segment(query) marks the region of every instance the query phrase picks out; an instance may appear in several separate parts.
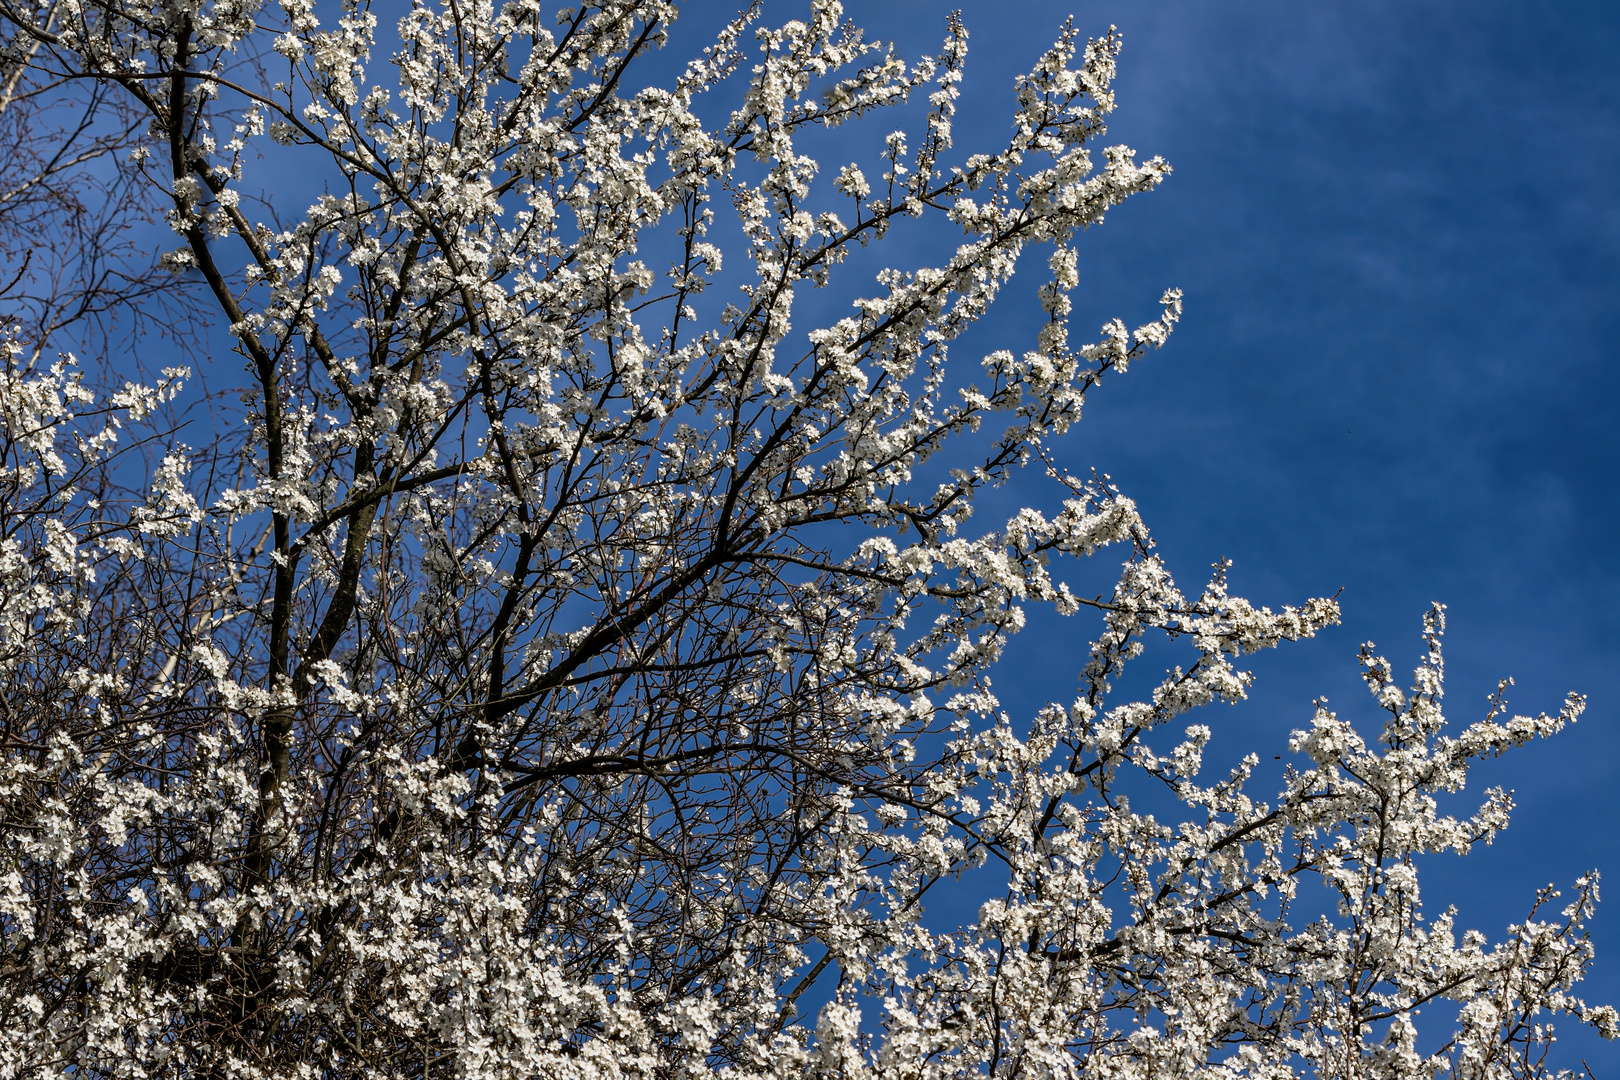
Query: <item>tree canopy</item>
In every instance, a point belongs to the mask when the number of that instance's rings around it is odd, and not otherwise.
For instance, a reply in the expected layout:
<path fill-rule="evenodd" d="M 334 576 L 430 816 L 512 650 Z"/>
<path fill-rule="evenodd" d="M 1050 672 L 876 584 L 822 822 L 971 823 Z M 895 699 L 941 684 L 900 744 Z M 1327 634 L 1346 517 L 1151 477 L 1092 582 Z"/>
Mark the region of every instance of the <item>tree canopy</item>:
<path fill-rule="evenodd" d="M 0 253 L 9 265 L 0 397 L 0 822 L 0 1069 L 14 1076 L 760 1077 L 1533 1077 L 1565 1075 L 1548 1055 L 1557 1014 L 1617 1035 L 1616 1012 L 1577 999 L 1597 878 L 1528 895 L 1529 915 L 1497 944 L 1420 904 L 1421 857 L 1490 841 L 1512 806 L 1499 788 L 1458 810 L 1469 767 L 1575 720 L 1578 694 L 1551 715 L 1512 716 L 1500 691 L 1485 716 L 1452 733 L 1443 720 L 1442 608 L 1424 615 L 1424 649 L 1409 689 L 1370 647 L 1361 654 L 1374 729 L 1318 708 L 1274 776 L 1252 753 L 1233 771 L 1202 775 L 1211 728 L 1186 714 L 1246 694 L 1241 658 L 1336 623 L 1335 599 L 1264 608 L 1228 592 L 1224 562 L 1196 592 L 1179 588 L 1128 495 L 1071 461 L 1062 440 L 1094 389 L 1167 341 L 1183 308 L 1172 288 L 1146 324 L 1070 334 L 1082 232 L 1170 171 L 1104 139 L 1120 38 L 1068 28 L 1013 89 L 1007 141 L 964 155 L 951 142 L 969 35 L 953 17 L 937 55 L 906 60 L 845 22 L 836 0 L 815 0 L 800 20 L 754 4 L 684 67 L 666 62 L 672 2 L 319 4 L 306 0 L 4 0 Z M 1035 717 L 1004 711 L 988 677 L 1035 606 L 1073 619 L 1079 661 Z M 1032 349 L 966 357 L 964 338 L 1023 261 L 1035 261 L 1042 320 Z M 983 493 L 1025 471 L 1049 498 L 988 526 L 972 517 Z M 970 926 L 934 926 L 925 899 L 967 877 L 985 898 Z M 827 130 L 872 131 L 864 164 L 812 158 Z M 955 244 L 940 260 L 905 261 L 918 228 Z M 1100 559 L 1113 582 L 1094 596 L 1073 582 Z"/>

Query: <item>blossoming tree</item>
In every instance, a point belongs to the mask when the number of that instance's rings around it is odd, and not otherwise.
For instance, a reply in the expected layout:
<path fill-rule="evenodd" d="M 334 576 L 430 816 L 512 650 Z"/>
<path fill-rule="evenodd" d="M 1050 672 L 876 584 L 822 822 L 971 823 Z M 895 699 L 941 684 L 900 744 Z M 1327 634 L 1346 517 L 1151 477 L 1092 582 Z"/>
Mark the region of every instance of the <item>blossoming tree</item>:
<path fill-rule="evenodd" d="M 1273 793 L 1259 796 L 1258 757 L 1211 779 L 1199 767 L 1211 730 L 1185 714 L 1246 693 L 1239 658 L 1336 622 L 1332 599 L 1271 611 L 1228 593 L 1223 567 L 1196 593 L 1178 589 L 1127 496 L 1065 465 L 1060 442 L 1093 388 L 1166 340 L 1182 308 L 1171 290 L 1156 321 L 1077 344 L 1068 327 L 1080 232 L 1169 172 L 1102 138 L 1119 38 L 1063 35 L 1016 86 L 1010 139 L 979 154 L 956 155 L 951 134 L 968 33 L 952 19 L 939 55 L 908 63 L 844 25 L 837 0 L 815 0 L 800 21 L 750 7 L 667 79 L 650 76 L 677 10 L 666 0 L 369 5 L 358 0 L 2 0 L 7 85 L 46 97 L 83 86 L 139 116 L 117 168 L 167 219 L 165 266 L 198 308 L 199 369 L 103 387 L 68 356 L 68 329 L 12 318 L 0 398 L 0 663 L 5 732 L 0 780 L 0 1069 L 6 1076 L 769 1077 L 1552 1077 L 1550 1016 L 1616 1031 L 1615 1012 L 1578 1000 L 1596 879 L 1540 894 L 1499 945 L 1420 904 L 1420 857 L 1489 841 L 1511 809 L 1500 789 L 1459 817 L 1447 810 L 1473 762 L 1558 730 L 1581 710 L 1511 718 L 1499 696 L 1484 718 L 1449 734 L 1442 716 L 1441 610 L 1433 610 L 1411 689 L 1364 649 L 1374 728 L 1317 709 Z M 1033 605 L 1090 626 L 1076 696 L 1029 717 L 1005 714 L 986 677 Z M 1044 321 L 1031 351 L 951 356 L 1024 257 L 1039 260 Z M 865 162 L 822 166 L 805 151 L 827 128 L 870 126 L 886 113 L 902 123 Z M 990 526 L 970 519 L 977 494 L 1023 471 L 1051 500 Z M 922 217 L 957 246 L 931 264 L 880 266 L 884 239 Z M 966 871 L 986 898 L 971 926 L 935 926 L 923 901 Z M 1137 697 L 1119 679 L 1151 642 L 1191 657 Z M 31 155 L 106 182 L 105 158 L 49 156 L 68 126 L 29 129 Z M 1064 575 L 1093 555 L 1122 566 L 1112 590 L 1081 596 Z M 288 184 L 318 192 L 304 211 L 264 191 Z"/>

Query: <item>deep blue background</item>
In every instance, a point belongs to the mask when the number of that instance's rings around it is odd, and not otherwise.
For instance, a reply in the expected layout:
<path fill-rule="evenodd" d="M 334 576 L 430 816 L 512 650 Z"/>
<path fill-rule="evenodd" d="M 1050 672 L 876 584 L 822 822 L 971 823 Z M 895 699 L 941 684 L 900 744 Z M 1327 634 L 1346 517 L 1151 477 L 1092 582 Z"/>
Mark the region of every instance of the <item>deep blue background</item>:
<path fill-rule="evenodd" d="M 1170 160 L 1176 172 L 1160 190 L 1129 202 L 1083 240 L 1077 331 L 1114 316 L 1145 323 L 1165 285 L 1186 290 L 1187 316 L 1168 347 L 1101 388 L 1066 452 L 1071 467 L 1104 469 L 1137 501 L 1183 587 L 1196 590 L 1210 561 L 1232 557 L 1234 591 L 1271 606 L 1343 589 L 1344 626 L 1255 660 L 1259 681 L 1249 703 L 1197 718 L 1214 726 L 1218 751 L 1278 753 L 1320 694 L 1375 735 L 1378 723 L 1356 675 L 1355 647 L 1370 638 L 1402 671 L 1418 659 L 1420 615 L 1432 599 L 1449 605 L 1448 710 L 1455 725 L 1477 719 L 1498 677 L 1513 676 L 1516 711 L 1554 711 L 1571 688 L 1589 695 L 1589 711 L 1573 730 L 1478 769 L 1469 795 L 1491 782 L 1516 789 L 1514 828 L 1465 860 L 1437 860 L 1424 871 L 1430 911 L 1456 902 L 1463 922 L 1495 936 L 1524 913 L 1534 887 L 1598 868 L 1620 889 L 1616 753 L 1620 753 L 1620 576 L 1615 541 L 1620 434 L 1620 5 L 1358 0 L 1332 2 L 1004 0 L 963 5 L 971 40 L 956 150 L 962 154 L 1005 139 L 1012 77 L 1029 66 L 1071 12 L 1087 35 L 1118 24 L 1125 42 L 1109 139 Z M 1022 639 L 998 685 L 1015 706 L 1068 697 L 1082 641 L 1045 626 Z M 951 2 L 851 2 L 848 13 L 910 57 L 936 49 Z M 1597 917 L 1599 958 L 1587 999 L 1620 1002 L 1620 910 L 1612 902 Z M 1028 341 L 1034 324 L 1031 306 L 1009 297 L 976 340 Z M 1566 1031 L 1599 1077 L 1620 1070 L 1620 1048 Z"/>

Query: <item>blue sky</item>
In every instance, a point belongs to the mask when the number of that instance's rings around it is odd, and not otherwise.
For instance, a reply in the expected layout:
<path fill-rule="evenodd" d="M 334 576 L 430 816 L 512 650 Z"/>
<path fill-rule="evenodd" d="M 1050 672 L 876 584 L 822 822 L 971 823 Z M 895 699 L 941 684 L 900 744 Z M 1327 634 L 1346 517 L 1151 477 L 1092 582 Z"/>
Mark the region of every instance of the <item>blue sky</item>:
<path fill-rule="evenodd" d="M 1067 451 L 1072 467 L 1097 466 L 1136 499 L 1183 585 L 1196 586 L 1211 560 L 1232 557 L 1235 591 L 1272 606 L 1343 589 L 1344 624 L 1314 641 L 1260 657 L 1251 702 L 1204 718 L 1228 751 L 1280 752 L 1289 729 L 1307 724 L 1314 696 L 1377 729 L 1353 656 L 1368 638 L 1401 669 L 1417 661 L 1421 613 L 1432 599 L 1449 605 L 1448 711 L 1456 725 L 1478 718 L 1498 677 L 1514 676 L 1517 711 L 1554 711 L 1568 689 L 1589 694 L 1589 712 L 1573 730 L 1478 770 L 1478 780 L 1516 789 L 1515 826 L 1491 848 L 1428 869 L 1430 909 L 1457 902 L 1465 923 L 1495 933 L 1522 915 L 1534 887 L 1599 867 L 1619 899 L 1620 579 L 1615 532 L 1620 520 L 1620 62 L 1620 4 L 1352 0 L 1333 2 L 1004 0 L 963 5 L 971 39 L 958 152 L 1004 137 L 1012 75 L 1026 68 L 1071 12 L 1089 35 L 1118 24 L 1125 43 L 1109 140 L 1166 157 L 1177 171 L 1162 189 L 1124 205 L 1083 241 L 1077 327 L 1118 315 L 1144 323 L 1165 285 L 1186 290 L 1187 316 L 1168 347 L 1100 391 Z M 1081 642 L 1059 633 L 1027 635 L 1001 681 L 1011 702 L 1066 698 Z M 953 2 L 852 2 L 848 13 L 913 56 L 934 47 Z M 1597 926 L 1599 960 L 1589 999 L 1620 1001 L 1620 907 L 1611 900 Z M 1027 338 L 1030 312 L 1013 299 L 992 316 L 985 335 Z M 1578 1041 L 1597 1075 L 1620 1065 L 1617 1048 Z"/>

